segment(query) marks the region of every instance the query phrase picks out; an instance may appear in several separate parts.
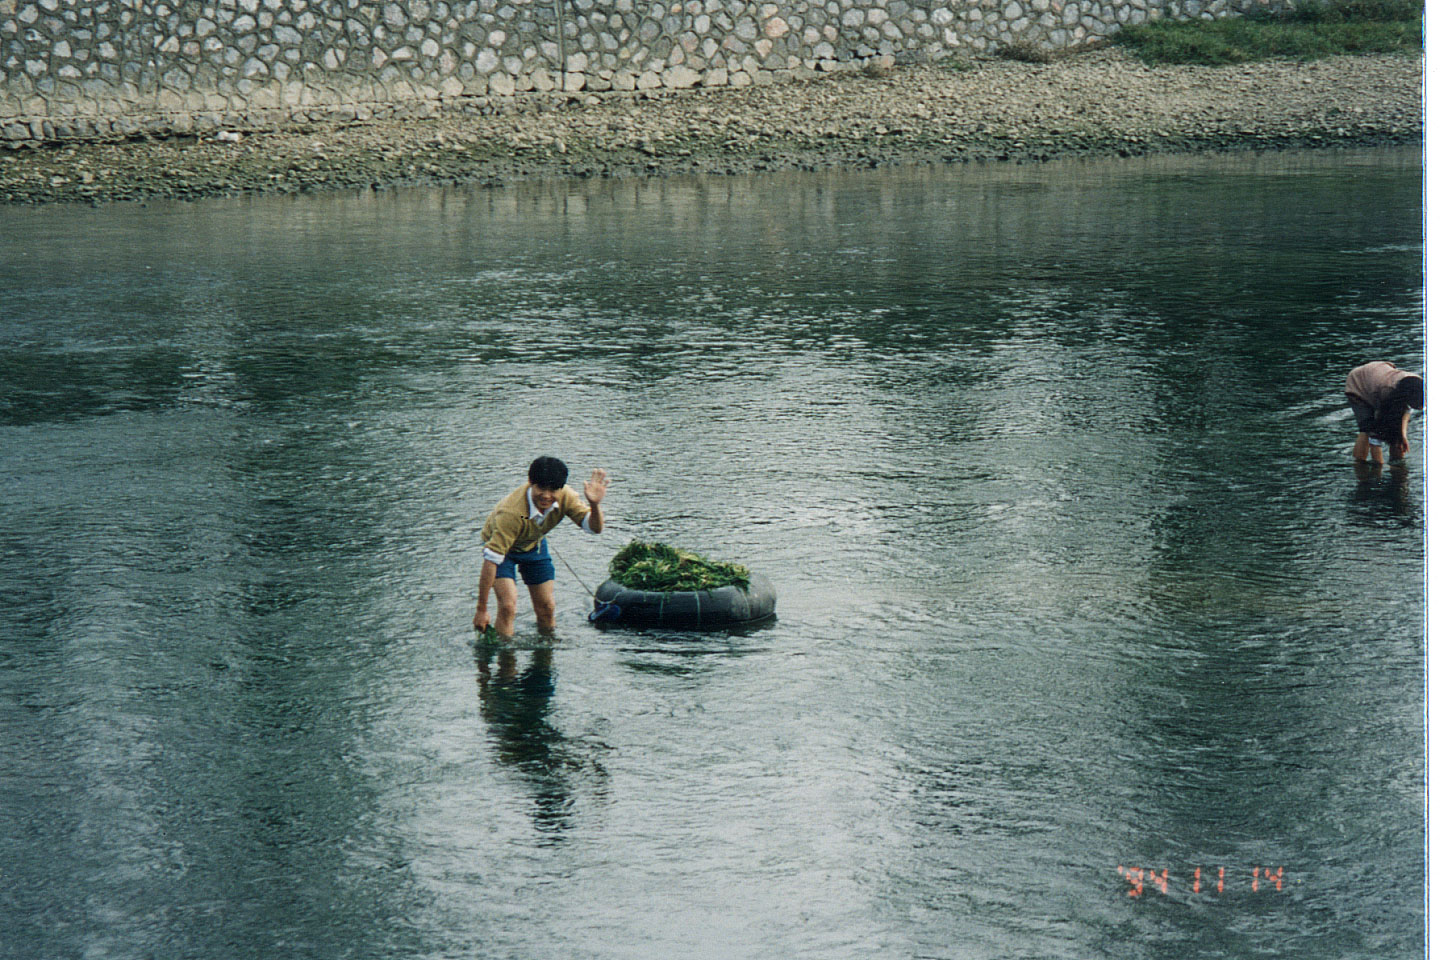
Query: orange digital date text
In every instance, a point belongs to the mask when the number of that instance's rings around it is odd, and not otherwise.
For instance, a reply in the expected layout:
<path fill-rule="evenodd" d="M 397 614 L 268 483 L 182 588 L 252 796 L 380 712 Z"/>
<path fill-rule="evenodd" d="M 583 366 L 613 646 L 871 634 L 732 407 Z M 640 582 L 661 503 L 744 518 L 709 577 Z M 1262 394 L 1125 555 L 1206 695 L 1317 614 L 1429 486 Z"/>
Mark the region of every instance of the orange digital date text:
<path fill-rule="evenodd" d="M 1166 896 L 1170 891 L 1170 880 L 1168 867 L 1157 872 L 1153 869 L 1121 865 L 1116 868 L 1124 880 L 1129 898 L 1139 898 L 1146 891 L 1147 881 L 1150 889 Z M 1283 889 L 1284 867 L 1256 867 L 1252 868 L 1247 879 L 1241 873 L 1240 889 L 1248 888 L 1250 893 L 1258 892 L 1262 889 L 1279 891 Z M 1196 867 L 1192 875 L 1192 882 L 1178 888 L 1195 894 L 1212 891 L 1217 894 L 1225 894 L 1227 873 L 1224 867 L 1216 868 L 1208 877 L 1203 868 Z M 1234 883 L 1232 873 L 1232 891 Z"/>

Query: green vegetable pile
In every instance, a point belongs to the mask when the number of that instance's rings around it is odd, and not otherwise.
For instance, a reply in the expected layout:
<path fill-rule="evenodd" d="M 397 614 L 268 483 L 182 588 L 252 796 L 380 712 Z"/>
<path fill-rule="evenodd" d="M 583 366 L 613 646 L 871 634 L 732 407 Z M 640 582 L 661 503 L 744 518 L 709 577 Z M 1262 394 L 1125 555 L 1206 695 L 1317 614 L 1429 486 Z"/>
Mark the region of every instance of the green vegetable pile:
<path fill-rule="evenodd" d="M 667 592 L 715 589 L 732 585 L 748 590 L 750 573 L 746 567 L 735 563 L 715 562 L 689 551 L 681 550 L 659 542 L 650 543 L 634 540 L 612 557 L 609 569 L 611 579 L 630 589 Z"/>

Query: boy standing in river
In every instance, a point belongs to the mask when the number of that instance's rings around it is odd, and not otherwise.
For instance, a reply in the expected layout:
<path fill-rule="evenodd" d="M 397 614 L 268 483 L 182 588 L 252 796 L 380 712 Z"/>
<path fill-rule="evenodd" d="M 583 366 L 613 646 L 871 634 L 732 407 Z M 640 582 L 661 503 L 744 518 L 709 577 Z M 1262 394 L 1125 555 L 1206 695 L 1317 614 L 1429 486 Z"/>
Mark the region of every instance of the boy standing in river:
<path fill-rule="evenodd" d="M 1408 426 L 1410 411 L 1423 409 L 1423 382 L 1419 376 L 1397 368 L 1394 364 L 1384 361 L 1374 361 L 1352 369 L 1346 378 L 1345 393 L 1355 415 L 1359 432 L 1352 451 L 1356 463 L 1364 462 L 1367 455 L 1377 464 L 1384 465 L 1381 443 L 1389 443 L 1392 461 L 1400 459 L 1409 451 Z"/>
<path fill-rule="evenodd" d="M 484 559 L 478 587 L 478 600 L 473 623 L 476 630 L 483 631 L 492 623 L 487 600 L 493 589 L 497 603 L 493 624 L 497 633 L 506 638 L 512 637 L 519 596 L 515 581 L 517 570 L 528 587 L 540 631 L 549 633 L 554 627 L 555 606 L 553 595 L 554 568 L 544 537 L 567 516 L 584 529 L 597 535 L 604 527 L 600 505 L 609 483 L 605 471 L 596 468 L 584 486 L 584 500 L 566 485 L 568 467 L 555 457 L 542 456 L 529 465 L 528 482 L 505 497 L 491 512 L 482 529 Z"/>

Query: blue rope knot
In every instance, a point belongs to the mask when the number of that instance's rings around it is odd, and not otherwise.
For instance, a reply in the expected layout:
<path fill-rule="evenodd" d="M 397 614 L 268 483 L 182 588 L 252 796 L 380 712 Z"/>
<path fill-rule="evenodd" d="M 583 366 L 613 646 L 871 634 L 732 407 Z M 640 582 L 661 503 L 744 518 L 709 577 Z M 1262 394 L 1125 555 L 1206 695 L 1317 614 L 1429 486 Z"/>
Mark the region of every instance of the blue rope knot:
<path fill-rule="evenodd" d="M 588 616 L 589 622 L 615 621 L 619 619 L 623 612 L 620 606 L 613 602 L 601 601 L 595 598 L 595 607 Z"/>

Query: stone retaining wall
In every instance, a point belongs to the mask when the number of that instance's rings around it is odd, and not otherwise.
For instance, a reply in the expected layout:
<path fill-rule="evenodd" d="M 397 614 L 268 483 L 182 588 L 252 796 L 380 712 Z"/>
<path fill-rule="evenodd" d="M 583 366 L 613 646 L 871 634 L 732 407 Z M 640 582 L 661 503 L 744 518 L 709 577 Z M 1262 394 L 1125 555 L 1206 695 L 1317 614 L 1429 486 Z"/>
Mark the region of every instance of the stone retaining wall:
<path fill-rule="evenodd" d="M 762 84 L 908 59 L 931 60 L 1022 42 L 1056 49 L 1085 43 L 1157 15 L 1214 18 L 1259 0 L 584 0 L 0 0 L 0 142 L 198 133 L 297 122 L 431 114 L 447 106 L 485 110 L 497 98 L 532 91 L 594 92 Z"/>

